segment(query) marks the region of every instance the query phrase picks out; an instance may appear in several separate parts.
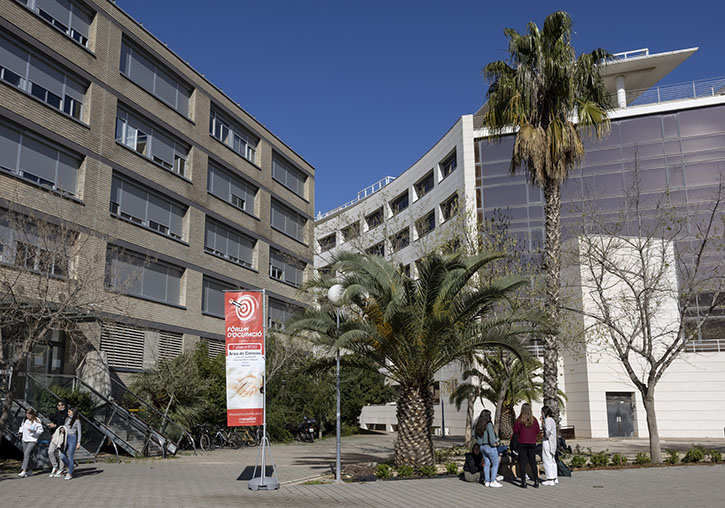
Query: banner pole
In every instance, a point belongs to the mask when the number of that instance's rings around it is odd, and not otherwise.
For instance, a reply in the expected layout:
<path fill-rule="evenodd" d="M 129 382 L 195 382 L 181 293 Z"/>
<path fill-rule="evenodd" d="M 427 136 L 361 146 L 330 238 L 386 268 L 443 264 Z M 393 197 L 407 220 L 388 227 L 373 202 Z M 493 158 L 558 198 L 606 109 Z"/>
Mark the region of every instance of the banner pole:
<path fill-rule="evenodd" d="M 262 459 L 261 480 L 260 487 L 266 488 L 265 479 L 266 481 L 266 388 L 266 362 L 267 352 L 266 345 L 267 323 L 267 300 L 266 289 L 262 289 L 262 303 L 263 325 L 263 347 L 264 357 L 263 382 L 262 386 L 263 390 L 263 430 L 261 443 L 262 449 Z"/>

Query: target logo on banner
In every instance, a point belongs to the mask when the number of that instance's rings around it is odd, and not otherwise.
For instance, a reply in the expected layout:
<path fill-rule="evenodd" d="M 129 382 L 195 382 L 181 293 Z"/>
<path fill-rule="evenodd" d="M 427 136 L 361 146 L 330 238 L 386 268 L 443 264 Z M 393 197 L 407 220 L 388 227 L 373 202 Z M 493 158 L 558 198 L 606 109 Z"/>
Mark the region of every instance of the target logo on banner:
<path fill-rule="evenodd" d="M 242 294 L 235 300 L 230 300 L 230 303 L 234 306 L 236 315 L 239 320 L 243 322 L 247 322 L 256 317 L 258 301 L 250 295 L 246 294 Z"/>

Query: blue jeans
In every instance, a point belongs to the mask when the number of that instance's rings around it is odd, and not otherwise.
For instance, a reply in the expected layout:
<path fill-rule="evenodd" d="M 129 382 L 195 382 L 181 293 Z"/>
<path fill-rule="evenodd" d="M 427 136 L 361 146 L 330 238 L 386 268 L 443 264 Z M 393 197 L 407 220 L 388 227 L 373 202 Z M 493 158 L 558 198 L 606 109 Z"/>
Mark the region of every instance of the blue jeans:
<path fill-rule="evenodd" d="M 484 466 L 483 470 L 484 476 L 484 482 L 488 483 L 496 480 L 499 463 L 499 453 L 497 448 L 489 445 L 484 445 L 480 448 L 484 457 Z"/>
<path fill-rule="evenodd" d="M 67 447 L 65 452 L 61 452 L 60 456 L 62 461 L 68 468 L 68 474 L 72 476 L 74 469 L 74 456 L 76 449 L 77 439 L 77 435 L 67 435 Z"/>

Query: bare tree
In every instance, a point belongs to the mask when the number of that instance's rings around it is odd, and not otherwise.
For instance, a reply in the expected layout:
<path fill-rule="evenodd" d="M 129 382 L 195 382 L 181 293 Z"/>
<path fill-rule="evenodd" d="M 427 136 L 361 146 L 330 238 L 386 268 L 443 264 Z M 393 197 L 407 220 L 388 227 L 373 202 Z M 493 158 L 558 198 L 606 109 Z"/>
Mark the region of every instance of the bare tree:
<path fill-rule="evenodd" d="M 103 315 L 125 313 L 117 293 L 106 291 L 104 276 L 107 250 L 105 240 L 61 221 L 29 211 L 0 208 L 0 370 L 6 394 L 0 418 L 0 428 L 6 423 L 13 400 L 11 386 L 14 376 L 37 347 L 48 347 L 48 339 L 53 331 L 61 331 L 79 354 L 90 346 L 81 339 L 83 335 L 79 328 L 80 323 L 99 320 Z"/>
<path fill-rule="evenodd" d="M 722 264 L 723 238 L 723 177 L 713 189 L 711 199 L 697 210 L 678 204 L 673 193 L 646 194 L 640 186 L 641 175 L 635 158 L 632 187 L 626 190 L 621 209 L 611 213 L 603 212 L 596 198 L 584 200 L 589 206 L 584 210 L 582 219 L 574 229 L 577 239 L 570 253 L 573 269 L 568 289 L 578 296 L 579 304 L 565 306 L 567 310 L 579 313 L 588 324 L 584 331 L 589 348 L 600 346 L 602 351 L 615 357 L 641 395 L 646 414 L 652 461 L 662 461 L 655 405 L 655 389 L 666 371 L 692 342 L 697 340 L 704 324 L 722 304 L 721 294 L 725 281 Z"/>

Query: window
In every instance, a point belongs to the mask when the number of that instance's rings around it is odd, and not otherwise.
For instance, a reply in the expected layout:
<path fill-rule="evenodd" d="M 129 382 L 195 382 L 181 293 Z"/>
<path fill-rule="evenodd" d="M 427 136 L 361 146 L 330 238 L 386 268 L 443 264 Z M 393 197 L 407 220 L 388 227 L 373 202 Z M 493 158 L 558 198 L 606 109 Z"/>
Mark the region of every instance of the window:
<path fill-rule="evenodd" d="M 216 317 L 225 318 L 225 310 L 224 291 L 229 291 L 239 289 L 236 286 L 213 279 L 203 275 L 202 302 L 202 312 Z"/>
<path fill-rule="evenodd" d="M 417 197 L 419 199 L 421 198 L 433 189 L 434 185 L 434 177 L 432 169 L 424 178 L 417 182 L 414 186 Z"/>
<path fill-rule="evenodd" d="M 63 33 L 70 37 L 84 47 L 88 47 L 89 30 L 92 20 L 96 14 L 88 11 L 78 3 L 67 0 L 16 0 L 20 3 L 25 5 L 31 10 L 37 14 L 44 20 Z"/>
<path fill-rule="evenodd" d="M 446 221 L 453 217 L 458 211 L 458 194 L 454 194 L 445 201 L 440 204 L 442 221 Z"/>
<path fill-rule="evenodd" d="M 208 168 L 208 192 L 217 197 L 250 214 L 254 214 L 254 209 L 255 199 L 258 189 L 241 178 L 211 163 Z"/>
<path fill-rule="evenodd" d="M 410 242 L 410 237 L 409 228 L 407 227 L 400 231 L 390 238 L 393 252 L 396 252 L 408 246 Z"/>
<path fill-rule="evenodd" d="M 383 223 L 383 210 L 384 209 L 380 208 L 375 211 L 369 215 L 365 217 L 366 222 L 369 230 L 372 229 Z"/>
<path fill-rule="evenodd" d="M 277 153 L 273 153 L 272 164 L 272 177 L 286 187 L 299 196 L 305 198 L 304 187 L 307 176 L 292 164 Z"/>
<path fill-rule="evenodd" d="M 223 258 L 234 263 L 250 268 L 253 266 L 254 249 L 256 244 L 255 240 L 207 217 L 206 221 L 205 236 L 205 251 L 209 253 Z"/>
<path fill-rule="evenodd" d="M 213 109 L 212 108 L 210 116 L 210 126 L 209 131 L 211 136 L 217 139 L 231 148 L 243 157 L 255 164 L 256 147 L 260 139 L 254 135 L 247 129 L 230 120 Z"/>
<path fill-rule="evenodd" d="M 302 310 L 301 307 L 286 303 L 271 297 L 268 299 L 268 309 L 269 315 L 268 319 L 270 328 L 275 329 L 283 329 L 286 322 L 296 313 Z"/>
<path fill-rule="evenodd" d="M 112 184 L 110 211 L 112 215 L 178 240 L 182 240 L 183 230 L 183 219 L 186 213 L 186 208 L 152 192 L 148 191 L 139 185 L 113 175 Z"/>
<path fill-rule="evenodd" d="M 0 35 L 0 80 L 20 89 L 47 104 L 53 108 L 79 120 L 82 118 L 83 105 L 89 82 L 73 77 L 45 59 L 15 44 L 8 38 Z"/>
<path fill-rule="evenodd" d="M 424 217 L 418 220 L 415 225 L 417 233 L 419 238 L 426 235 L 435 229 L 435 214 L 433 210 Z"/>
<path fill-rule="evenodd" d="M 322 252 L 330 250 L 336 246 L 336 232 L 318 240 L 319 245 Z"/>
<path fill-rule="evenodd" d="M 110 245 L 107 252 L 106 284 L 110 289 L 127 295 L 139 297 L 162 303 L 180 305 L 180 286 L 184 269 L 159 261 L 155 261 L 138 254 L 122 250 Z"/>
<path fill-rule="evenodd" d="M 192 89 L 182 81 L 158 64 L 150 55 L 133 44 L 124 37 L 121 49 L 120 72 L 132 81 L 186 117 L 190 116 L 189 105 Z"/>
<path fill-rule="evenodd" d="M 0 249 L 0 262 L 14 266 L 22 271 L 28 271 L 56 277 L 65 277 L 68 272 L 68 266 L 77 235 L 75 231 L 65 231 L 51 224 L 35 221 L 28 217 L 15 214 L 8 214 L 7 210 L 0 209 L 0 241 L 3 245 Z"/>
<path fill-rule="evenodd" d="M 297 287 L 301 286 L 303 282 L 303 275 L 305 264 L 275 249 L 270 248 L 270 277 L 290 285 Z"/>
<path fill-rule="evenodd" d="M 80 158 L 64 151 L 24 130 L 18 129 L 0 122 L 0 169 L 19 176 L 36 184 L 63 194 L 76 195 L 77 177 L 81 162 Z"/>
<path fill-rule="evenodd" d="M 372 255 L 374 255 L 384 257 L 385 255 L 385 250 L 384 241 L 382 241 L 366 249 L 366 253 Z"/>
<path fill-rule="evenodd" d="M 136 327 L 115 323 L 102 323 L 100 349 L 106 353 L 108 363 L 110 367 L 140 370 L 144 369 L 144 355 L 146 331 Z"/>
<path fill-rule="evenodd" d="M 399 213 L 408 208 L 409 204 L 409 195 L 407 189 L 404 193 L 397 197 L 392 201 L 390 202 L 390 206 L 393 216 Z"/>
<path fill-rule="evenodd" d="M 157 361 L 170 360 L 180 355 L 183 351 L 183 334 L 159 330 L 158 335 L 158 348 L 156 357 Z"/>
<path fill-rule="evenodd" d="M 359 222 L 355 222 L 346 227 L 341 230 L 342 235 L 345 242 L 352 240 L 358 237 L 360 233 L 360 226 Z"/>
<path fill-rule="evenodd" d="M 202 338 L 202 341 L 206 344 L 208 351 L 208 356 L 211 360 L 215 358 L 220 354 L 224 355 L 226 347 L 225 340 L 222 340 L 210 338 Z"/>
<path fill-rule="evenodd" d="M 272 199 L 271 204 L 271 226 L 275 229 L 282 232 L 291 237 L 301 242 L 304 242 L 304 228 L 307 221 L 302 215 Z"/>
<path fill-rule="evenodd" d="M 143 120 L 139 117 L 119 108 L 117 112 L 116 131 L 115 136 L 116 142 L 124 145 L 144 156 L 166 169 L 181 176 L 186 176 L 187 161 L 190 150 L 190 146 L 176 140 L 158 128 Z"/>
<path fill-rule="evenodd" d="M 443 161 L 440 164 L 441 179 L 445 178 L 449 175 L 456 169 L 457 165 L 456 153 L 454 152 Z"/>

